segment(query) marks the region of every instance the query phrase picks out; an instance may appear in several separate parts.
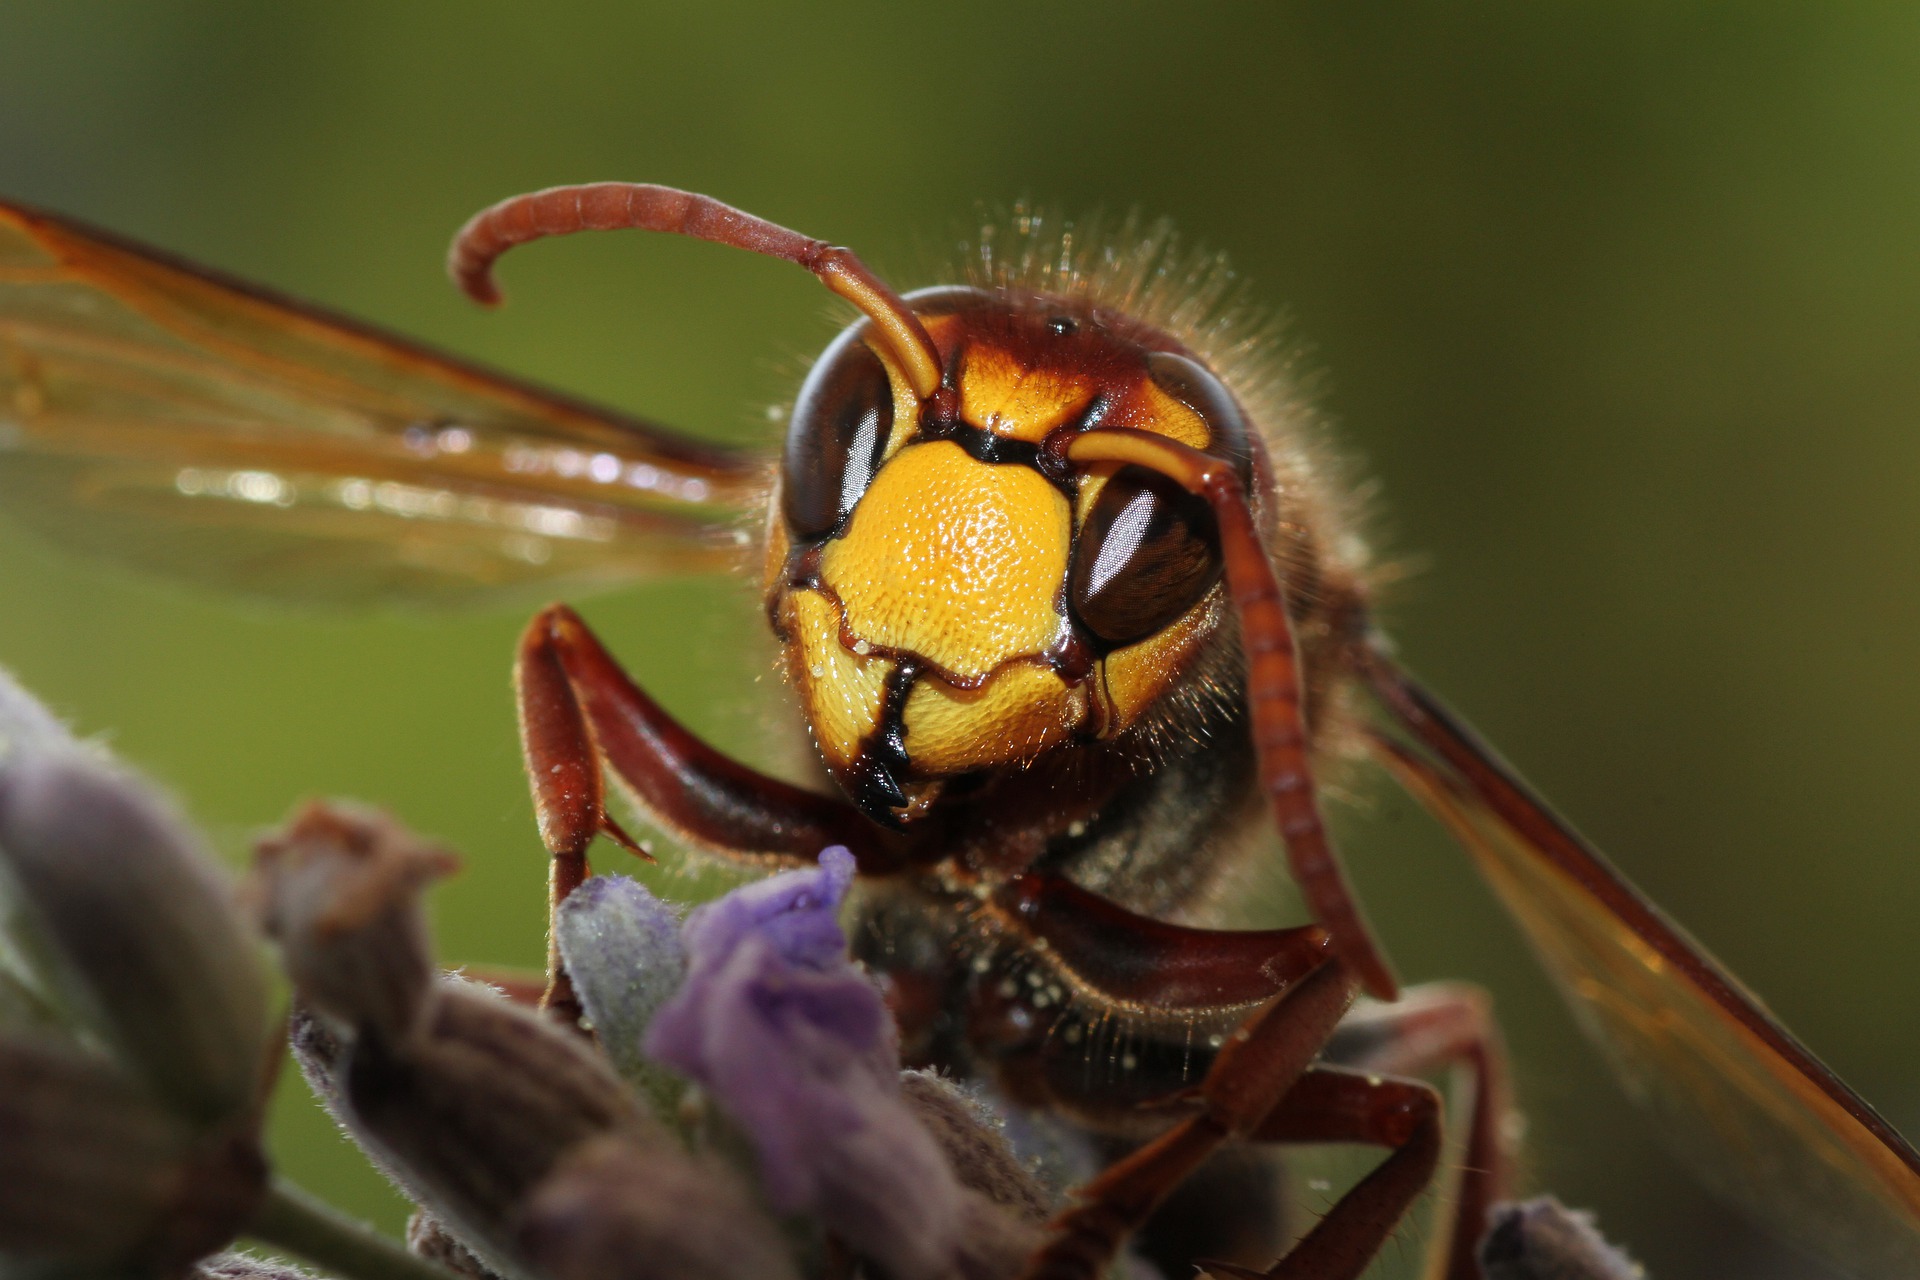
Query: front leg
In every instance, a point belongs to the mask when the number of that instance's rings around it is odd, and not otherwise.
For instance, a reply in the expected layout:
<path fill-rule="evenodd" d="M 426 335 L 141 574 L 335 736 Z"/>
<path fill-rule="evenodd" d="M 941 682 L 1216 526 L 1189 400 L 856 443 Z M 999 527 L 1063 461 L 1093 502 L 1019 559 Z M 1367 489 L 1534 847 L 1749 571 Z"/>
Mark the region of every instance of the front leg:
<path fill-rule="evenodd" d="M 1027 1263 L 1026 1280 L 1094 1280 L 1124 1243 L 1188 1177 L 1226 1143 L 1252 1134 L 1310 1068 L 1354 997 L 1357 981 L 1337 958 L 1329 931 L 1316 925 L 1265 931 L 1217 931 L 1180 926 L 1143 917 L 1053 874 L 1027 873 L 1008 880 L 983 897 L 974 924 L 986 952 L 967 958 L 966 1024 L 971 1051 L 987 1061 L 1009 1099 L 1070 1117 L 1098 1133 L 1146 1141 L 1074 1193 L 1075 1204 L 1052 1223 L 1053 1238 Z"/>
<path fill-rule="evenodd" d="M 1308 1070 L 1354 997 L 1357 984 L 1338 961 L 1326 963 L 1272 998 L 1227 1039 L 1196 1092 L 1194 1109 L 1185 1119 L 1109 1167 L 1072 1194 L 1077 1203 L 1050 1223 L 1052 1237 L 1028 1263 L 1021 1280 L 1092 1280 L 1102 1274 L 1125 1241 L 1188 1175 L 1228 1141 L 1248 1138 L 1307 1080 L 1320 1073 Z"/>
<path fill-rule="evenodd" d="M 1010 879 L 991 895 L 981 923 L 1000 939 L 999 961 L 986 966 L 971 991 L 970 1021 L 975 1047 L 993 1056 L 1003 1090 L 1020 1102 L 1063 1110 L 1095 1128 L 1125 1136 L 1161 1117 L 1159 1133 L 1074 1192 L 1077 1203 L 1053 1222 L 1053 1239 L 1030 1261 L 1025 1280 L 1092 1280 L 1177 1187 L 1225 1143 L 1362 1143 L 1388 1148 L 1388 1156 L 1267 1272 L 1216 1262 L 1211 1274 L 1239 1280 L 1351 1280 L 1362 1272 L 1434 1175 L 1442 1147 L 1439 1093 L 1419 1080 L 1391 1078 L 1459 1065 L 1471 1076 L 1472 1109 L 1450 1229 L 1433 1264 L 1450 1280 L 1479 1280 L 1475 1249 L 1507 1171 L 1505 1072 L 1498 1038 L 1483 994 L 1454 984 L 1417 988 L 1400 1002 L 1345 1014 L 1358 982 L 1336 957 L 1327 931 L 1316 926 L 1274 931 L 1218 931 L 1184 928 L 1139 916 L 1053 875 L 1030 873 Z M 1142 1030 L 1117 1073 L 1082 1028 L 1137 1021 Z M 1194 1031 L 1237 1017 L 1237 1030 L 1207 1037 L 1198 1056 L 1148 1050 L 1155 1032 L 1194 1044 Z M 1050 1019 L 1057 988 L 1071 1003 Z"/>
<path fill-rule="evenodd" d="M 1428 1270 L 1453 1280 L 1470 1280 L 1479 1276 L 1478 1248 L 1488 1229 L 1491 1206 L 1505 1195 L 1513 1160 L 1512 1117 L 1504 1047 L 1485 992 L 1464 983 L 1433 983 L 1407 990 L 1399 1002 L 1356 1010 L 1336 1032 L 1326 1051 L 1326 1060 L 1371 1076 L 1424 1077 L 1441 1068 L 1453 1069 L 1456 1098 L 1463 1088 L 1468 1101 L 1465 1141 L 1456 1175 L 1450 1229 L 1444 1239 L 1436 1234 L 1434 1248 L 1445 1250 L 1445 1270 Z"/>
<path fill-rule="evenodd" d="M 586 848 L 602 833 L 634 852 L 646 856 L 606 811 L 603 764 L 625 783 L 651 818 L 686 842 L 726 858 L 759 864 L 811 862 L 827 845 L 844 845 L 853 852 L 863 874 L 885 873 L 903 866 L 899 842 L 842 802 L 772 779 L 720 753 L 676 722 L 631 680 L 572 609 L 556 603 L 537 615 L 522 637 L 514 671 L 523 751 L 542 840 L 551 858 L 550 913 L 587 877 Z M 546 1004 L 566 1011 L 571 999 L 550 931 Z"/>
<path fill-rule="evenodd" d="M 1220 1262 L 1202 1263 L 1202 1273 L 1217 1280 L 1359 1280 L 1418 1195 L 1433 1181 L 1442 1148 L 1442 1102 L 1437 1091 L 1421 1081 L 1390 1078 L 1322 1065 L 1307 1072 L 1250 1136 L 1253 1140 L 1286 1143 L 1354 1143 L 1388 1147 L 1389 1157 L 1339 1199 L 1281 1259 L 1264 1272 Z M 1444 1274 L 1448 1280 L 1478 1280 L 1480 1273 L 1470 1254 Z"/>

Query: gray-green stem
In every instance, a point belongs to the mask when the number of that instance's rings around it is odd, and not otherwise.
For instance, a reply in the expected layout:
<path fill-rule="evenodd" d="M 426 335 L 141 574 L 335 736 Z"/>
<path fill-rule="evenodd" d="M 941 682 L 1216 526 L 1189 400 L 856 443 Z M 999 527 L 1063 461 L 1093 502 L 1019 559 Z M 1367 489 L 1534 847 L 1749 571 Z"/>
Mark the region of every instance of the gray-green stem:
<path fill-rule="evenodd" d="M 343 1280 L 459 1280 L 452 1273 L 407 1251 L 401 1244 L 350 1218 L 291 1183 L 275 1177 L 266 1197 L 244 1234 L 275 1250 L 292 1254 Z"/>

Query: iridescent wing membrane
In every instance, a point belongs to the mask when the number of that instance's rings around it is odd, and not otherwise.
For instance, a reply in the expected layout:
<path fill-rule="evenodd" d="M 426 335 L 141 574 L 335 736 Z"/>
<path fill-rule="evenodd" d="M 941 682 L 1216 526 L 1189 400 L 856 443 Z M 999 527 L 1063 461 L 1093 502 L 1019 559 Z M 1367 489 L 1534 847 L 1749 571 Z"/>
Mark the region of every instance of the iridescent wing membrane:
<path fill-rule="evenodd" d="M 68 543 L 146 569 L 267 596 L 326 602 L 443 602 L 541 584 L 593 585 L 731 564 L 762 504 L 763 461 L 541 391 L 38 212 L 0 203 L 0 512 Z"/>
<path fill-rule="evenodd" d="M 1786 1031 L 1759 1001 L 1573 832 L 1469 729 L 1386 658 L 1374 656 L 1371 684 L 1395 726 L 1372 739 L 1377 757 L 1463 844 L 1527 937 L 1582 1027 L 1632 1098 L 1656 1117 L 1663 1138 L 1697 1176 L 1782 1236 L 1813 1248 L 1844 1273 L 1874 1280 L 1920 1275 L 1920 1156 L 1890 1125 Z"/>

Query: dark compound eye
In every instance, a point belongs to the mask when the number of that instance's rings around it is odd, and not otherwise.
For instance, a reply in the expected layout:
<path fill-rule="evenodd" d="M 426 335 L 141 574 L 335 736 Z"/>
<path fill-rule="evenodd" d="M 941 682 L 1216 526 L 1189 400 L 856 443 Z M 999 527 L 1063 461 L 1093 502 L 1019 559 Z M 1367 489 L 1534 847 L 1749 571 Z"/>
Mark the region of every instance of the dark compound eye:
<path fill-rule="evenodd" d="M 1223 572 L 1217 528 L 1208 504 L 1165 477 L 1144 468 L 1128 466 L 1118 470 L 1101 491 L 1076 540 L 1069 579 L 1069 597 L 1075 615 L 1102 643 L 1115 648 L 1146 638 L 1180 617 L 1208 592 Z"/>
<path fill-rule="evenodd" d="M 829 535 L 859 500 L 879 466 L 894 420 L 892 389 L 883 363 L 859 337 L 863 325 L 839 336 L 811 370 L 797 398 L 786 439 L 783 459 L 782 508 L 793 535 L 802 541 Z"/>

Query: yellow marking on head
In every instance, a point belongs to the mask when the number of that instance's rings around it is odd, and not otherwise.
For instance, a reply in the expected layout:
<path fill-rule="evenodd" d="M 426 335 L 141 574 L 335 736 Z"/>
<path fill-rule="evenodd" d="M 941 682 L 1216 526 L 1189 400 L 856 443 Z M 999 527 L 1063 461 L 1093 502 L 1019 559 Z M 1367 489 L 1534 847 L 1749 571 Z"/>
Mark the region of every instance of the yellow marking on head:
<path fill-rule="evenodd" d="M 763 596 L 770 599 L 780 582 L 791 546 L 791 540 L 781 508 L 780 498 L 777 491 L 770 496 L 768 512 L 766 553 L 762 573 L 762 586 Z"/>
<path fill-rule="evenodd" d="M 1063 740 L 1083 720 L 1088 706 L 1085 690 L 1070 688 L 1056 673 L 1038 662 L 1019 662 L 1002 669 L 980 689 L 958 690 L 928 676 L 916 681 L 904 707 L 905 747 L 917 773 L 946 774 L 1033 758 L 1046 748 Z"/>
<path fill-rule="evenodd" d="M 825 545 L 821 566 L 822 581 L 840 598 L 851 635 L 874 644 L 911 652 L 962 678 L 982 676 L 1010 658 L 1045 652 L 1065 621 L 1054 611 L 1067 571 L 1071 528 L 1066 498 L 1034 470 L 1024 466 L 980 464 L 949 440 L 907 446 L 883 465 L 853 513 L 843 536 Z"/>
<path fill-rule="evenodd" d="M 887 376 L 893 400 L 892 426 L 888 438 L 881 451 L 881 458 L 888 456 L 917 429 L 921 403 L 906 373 L 885 345 L 866 340 L 867 347 L 880 361 Z"/>
<path fill-rule="evenodd" d="M 1149 380 L 1143 380 L 1136 390 L 1101 425 L 1151 431 L 1195 448 L 1206 448 L 1210 441 L 1211 433 L 1204 419 L 1187 405 L 1169 395 Z M 1084 472 L 1076 496 L 1076 522 L 1083 520 L 1092 509 L 1107 481 L 1118 468 L 1115 464 L 1100 464 Z"/>
<path fill-rule="evenodd" d="M 1139 388 L 1137 407 L 1129 422 L 1112 424 L 1132 426 L 1160 434 L 1197 449 L 1205 449 L 1210 445 L 1211 432 L 1205 420 L 1189 406 L 1165 392 L 1151 380 L 1144 380 Z"/>
<path fill-rule="evenodd" d="M 861 741 L 874 732 L 880 721 L 884 704 L 885 682 L 894 665 L 885 659 L 854 654 L 839 641 L 839 615 L 832 602 L 814 590 L 798 590 L 788 595 L 781 605 L 782 624 L 792 638 L 788 648 L 792 677 L 802 693 L 805 709 L 819 748 L 830 768 L 849 768 L 859 753 Z"/>
<path fill-rule="evenodd" d="M 1032 369 L 1008 353 L 979 340 L 966 347 L 959 378 L 960 413 L 964 420 L 998 435 L 1038 444 L 1051 430 L 1079 416 L 1094 399 L 1099 385 L 1092 379 L 1055 369 Z"/>
<path fill-rule="evenodd" d="M 1133 724 L 1177 678 L 1212 631 L 1218 612 L 1218 589 L 1169 626 L 1133 644 L 1113 652 L 1104 659 L 1103 701 L 1108 723 L 1101 726 L 1101 737 L 1113 737 Z"/>

